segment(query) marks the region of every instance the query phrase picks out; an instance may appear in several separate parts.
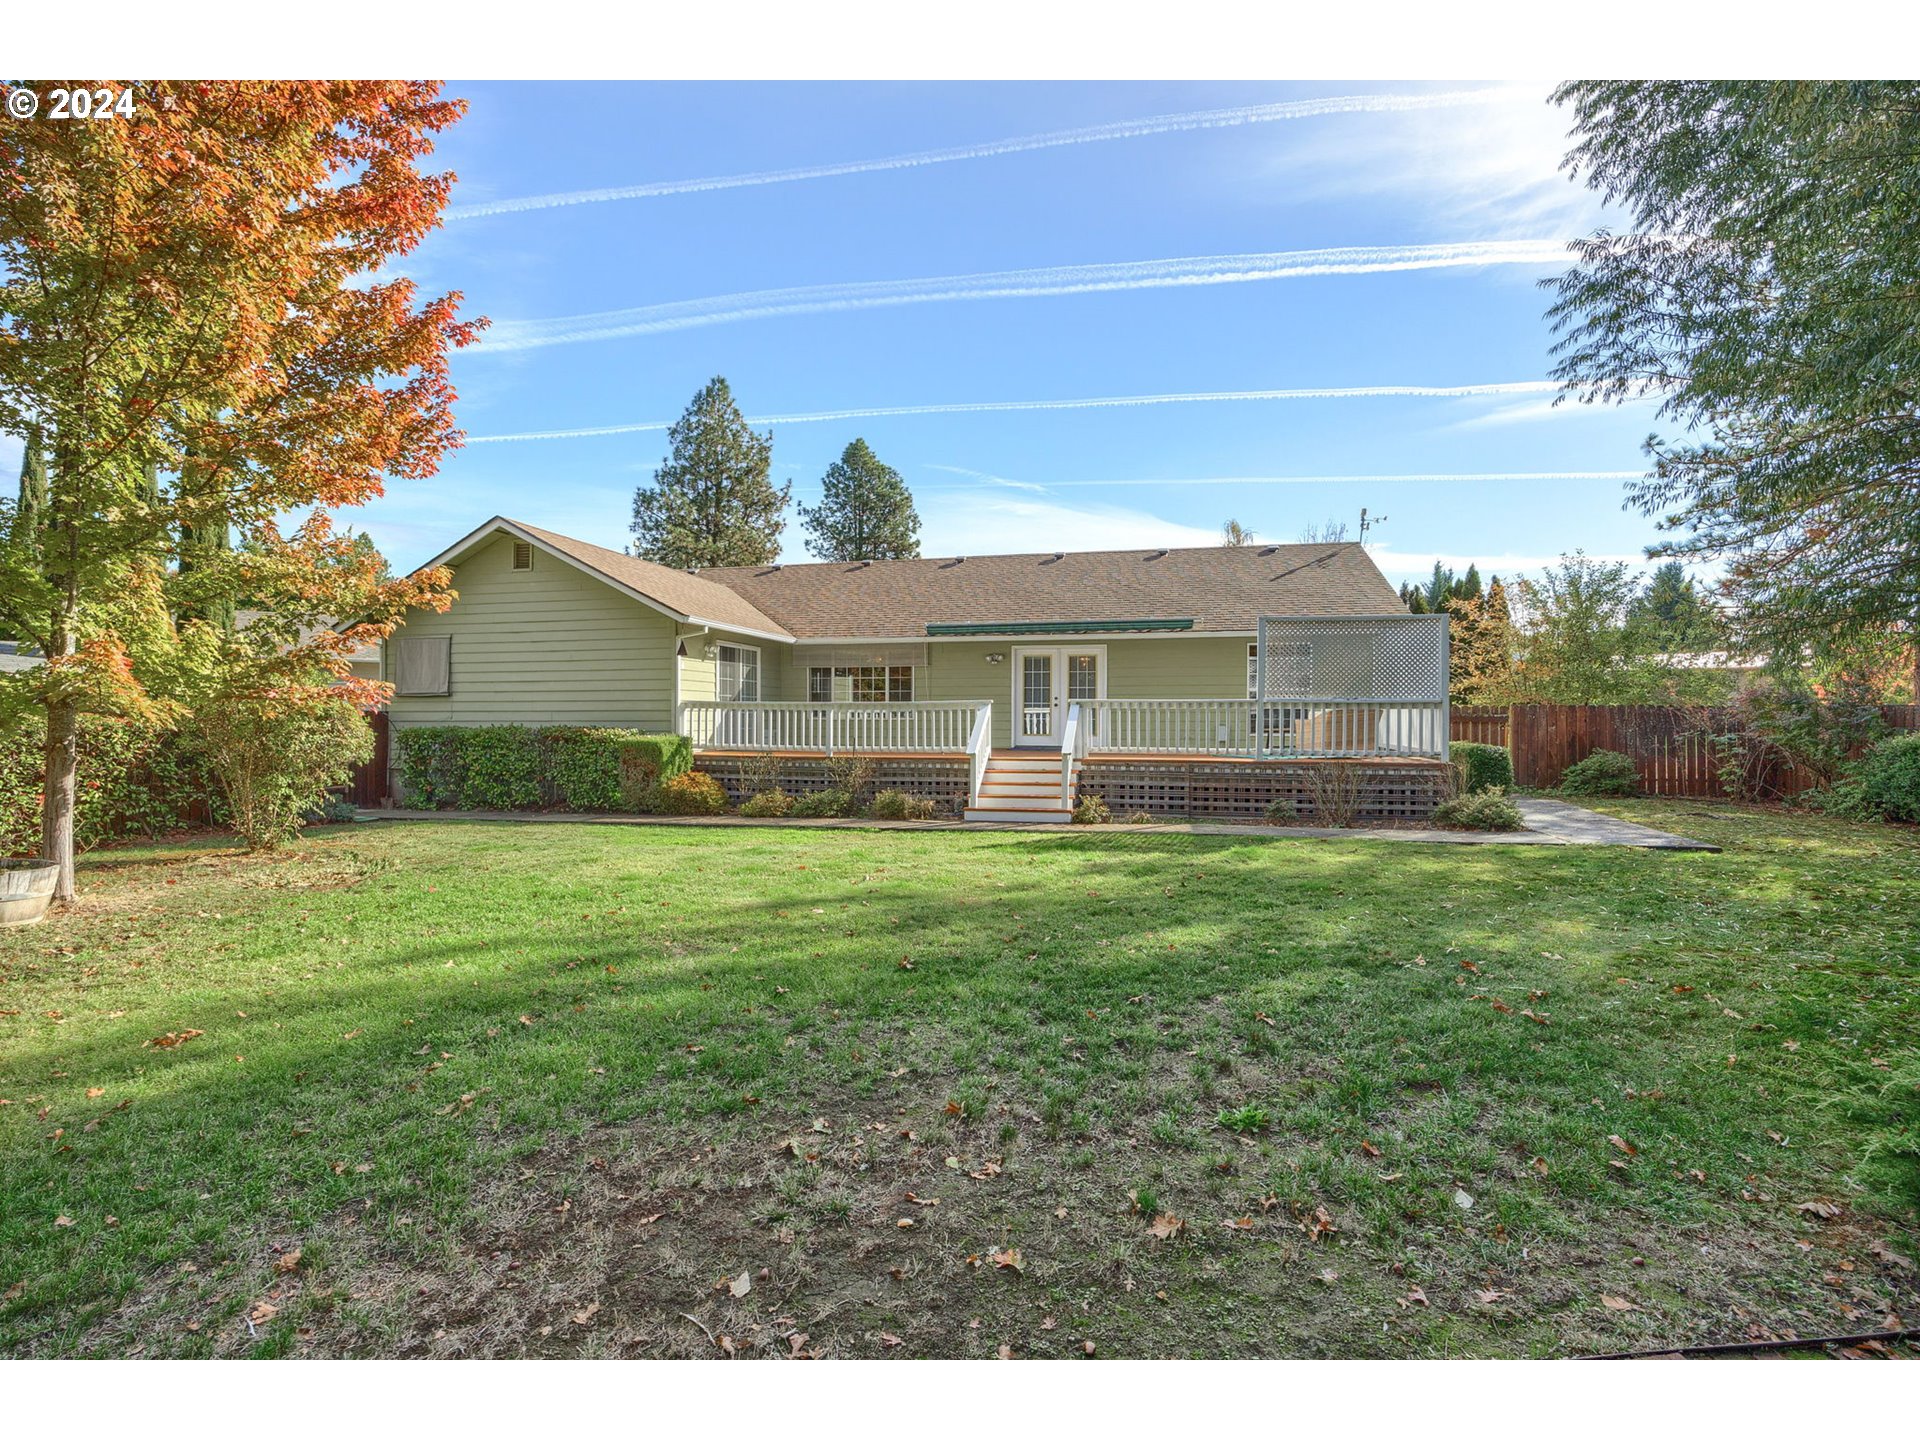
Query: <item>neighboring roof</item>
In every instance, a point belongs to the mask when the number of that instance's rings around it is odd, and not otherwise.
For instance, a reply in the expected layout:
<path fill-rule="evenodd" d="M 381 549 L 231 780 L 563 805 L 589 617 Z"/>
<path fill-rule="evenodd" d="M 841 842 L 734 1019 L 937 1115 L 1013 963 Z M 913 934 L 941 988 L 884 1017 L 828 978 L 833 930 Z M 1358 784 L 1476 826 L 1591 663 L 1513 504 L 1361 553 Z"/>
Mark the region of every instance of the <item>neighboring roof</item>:
<path fill-rule="evenodd" d="M 1384 615 L 1405 613 L 1405 605 L 1361 546 L 1345 543 L 1028 554 L 916 560 L 723 568 L 701 571 L 701 579 L 735 591 L 799 639 L 896 638 L 953 632 L 944 627 L 1029 626 L 1037 622 L 1072 622 L 1077 629 L 1105 621 L 1116 631 L 1175 628 L 1163 622 L 1190 621 L 1193 632 L 1253 632 L 1261 615 Z"/>
<path fill-rule="evenodd" d="M 642 601 L 681 620 L 781 640 L 795 637 L 741 595 L 704 577 L 611 550 L 497 515 L 421 568 L 458 564 L 461 558 L 499 531 L 515 536 L 570 563 Z"/>
<path fill-rule="evenodd" d="M 36 652 L 30 651 L 22 654 L 19 642 L 8 640 L 0 640 L 0 673 L 18 673 L 38 667 L 42 662 L 42 657 Z"/>
<path fill-rule="evenodd" d="M 349 662 L 359 664 L 378 664 L 381 657 L 380 645 L 376 640 L 361 644 L 342 657 Z M 267 612 L 256 609 L 237 609 L 234 614 L 234 624 L 237 629 L 243 629 Z M 324 627 L 314 626 L 300 626 L 298 632 L 298 640 L 303 643 Z M 340 622 L 330 620 L 324 628 L 338 629 Z"/>

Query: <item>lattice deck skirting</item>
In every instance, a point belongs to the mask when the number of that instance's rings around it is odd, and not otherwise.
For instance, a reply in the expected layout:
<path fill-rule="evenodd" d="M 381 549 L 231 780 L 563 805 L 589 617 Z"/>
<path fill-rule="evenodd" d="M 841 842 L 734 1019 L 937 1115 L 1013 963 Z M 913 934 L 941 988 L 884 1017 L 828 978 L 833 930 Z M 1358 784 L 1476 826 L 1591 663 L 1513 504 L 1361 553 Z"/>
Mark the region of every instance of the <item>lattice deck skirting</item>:
<path fill-rule="evenodd" d="M 770 758 L 751 754 L 705 753 L 694 756 L 693 767 L 716 778 L 726 790 L 732 803 L 742 803 L 752 795 L 749 786 L 763 785 L 766 772 L 771 766 L 776 786 L 794 797 L 831 788 L 837 778 L 835 766 L 846 763 L 817 756 L 776 755 Z M 965 803 L 969 779 L 969 760 L 963 756 L 874 756 L 869 757 L 876 768 L 872 788 L 930 797 L 956 812 Z"/>
<path fill-rule="evenodd" d="M 1158 818 L 1184 817 L 1195 820 L 1262 820 L 1275 800 L 1291 800 L 1293 815 L 1301 821 L 1371 822 L 1425 820 L 1451 792 L 1454 771 L 1442 760 L 1236 760 L 1141 757 L 1107 758 L 1095 755 L 1084 761 L 1077 788 L 1078 797 L 1100 796 L 1118 818 L 1144 811 Z M 1351 814 L 1336 817 L 1326 812 L 1351 806 Z"/>

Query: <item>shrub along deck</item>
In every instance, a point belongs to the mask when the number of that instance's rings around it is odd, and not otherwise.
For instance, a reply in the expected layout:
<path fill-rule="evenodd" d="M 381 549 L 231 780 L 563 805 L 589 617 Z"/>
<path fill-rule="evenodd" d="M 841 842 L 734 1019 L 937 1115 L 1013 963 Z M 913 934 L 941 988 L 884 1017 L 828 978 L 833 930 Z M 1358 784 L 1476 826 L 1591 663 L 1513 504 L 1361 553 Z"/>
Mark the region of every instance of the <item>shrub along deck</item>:
<path fill-rule="evenodd" d="M 99 852 L 82 862 L 83 906 L 0 945 L 0 1350 L 19 1354 L 693 1354 L 756 1353 L 1038 1355 L 1546 1354 L 1866 1328 L 1915 1311 L 1914 985 L 1920 968 L 1920 842 L 1911 831 L 1676 803 L 1608 802 L 1608 811 L 1726 844 L 1725 855 L 1499 846 L 1287 845 L 1173 833 L 890 833 L 542 825 L 383 824 L 315 834 L 283 858 L 242 859 L 212 843 Z"/>

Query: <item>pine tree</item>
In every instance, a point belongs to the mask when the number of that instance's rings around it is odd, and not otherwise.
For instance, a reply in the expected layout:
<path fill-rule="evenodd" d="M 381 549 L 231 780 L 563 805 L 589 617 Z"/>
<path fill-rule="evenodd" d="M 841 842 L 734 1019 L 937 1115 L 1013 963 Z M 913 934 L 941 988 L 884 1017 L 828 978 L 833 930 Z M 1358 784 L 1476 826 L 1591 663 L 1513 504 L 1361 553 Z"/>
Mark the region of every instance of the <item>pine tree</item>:
<path fill-rule="evenodd" d="M 42 434 L 39 425 L 32 425 L 27 428 L 18 489 L 17 512 L 23 528 L 30 532 L 37 532 L 44 524 L 48 506 L 48 485 L 46 464 L 42 446 Z"/>
<path fill-rule="evenodd" d="M 634 554 L 675 568 L 763 565 L 777 558 L 791 484 L 775 488 L 770 479 L 772 435 L 757 433 L 747 424 L 724 377 L 714 377 L 696 395 L 669 431 L 671 455 L 656 471 L 652 485 L 636 488 L 633 505 Z"/>
<path fill-rule="evenodd" d="M 864 440 L 856 437 L 822 478 L 822 502 L 817 506 L 800 505 L 799 514 L 809 534 L 805 545 L 810 553 L 824 561 L 847 561 L 919 558 L 919 519 L 908 490 L 899 473 L 879 460 Z"/>

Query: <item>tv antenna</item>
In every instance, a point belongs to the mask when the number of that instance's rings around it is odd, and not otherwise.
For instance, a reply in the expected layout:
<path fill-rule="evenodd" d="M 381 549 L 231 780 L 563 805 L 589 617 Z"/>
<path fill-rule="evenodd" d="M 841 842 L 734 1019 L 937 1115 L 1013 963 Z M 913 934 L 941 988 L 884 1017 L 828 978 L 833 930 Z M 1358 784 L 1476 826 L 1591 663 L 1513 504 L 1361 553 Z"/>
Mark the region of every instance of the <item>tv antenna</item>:
<path fill-rule="evenodd" d="M 1389 517 L 1383 515 L 1370 519 L 1367 507 L 1361 507 L 1359 523 L 1359 543 L 1364 544 L 1366 535 L 1371 526 L 1377 526 L 1386 522 Z"/>

